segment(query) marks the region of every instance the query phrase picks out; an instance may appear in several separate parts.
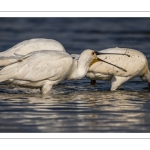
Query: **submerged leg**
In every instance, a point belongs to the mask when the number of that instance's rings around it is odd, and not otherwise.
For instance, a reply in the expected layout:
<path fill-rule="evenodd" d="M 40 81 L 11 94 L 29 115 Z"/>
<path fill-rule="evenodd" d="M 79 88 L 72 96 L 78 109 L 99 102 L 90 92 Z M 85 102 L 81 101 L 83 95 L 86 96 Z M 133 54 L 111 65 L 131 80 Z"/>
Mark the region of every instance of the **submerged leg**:
<path fill-rule="evenodd" d="M 45 95 L 46 94 L 51 90 L 52 86 L 48 80 L 42 87 L 41 90 L 42 94 Z"/>
<path fill-rule="evenodd" d="M 120 85 L 118 89 L 120 90 L 124 90 L 123 85 L 124 84 Z"/>
<path fill-rule="evenodd" d="M 96 80 L 91 80 L 90 85 L 93 86 L 96 84 Z"/>
<path fill-rule="evenodd" d="M 149 80 L 150 73 L 147 74 L 142 76 L 140 76 L 140 77 L 142 81 L 144 81 L 148 82 L 148 91 L 150 91 L 150 78 Z"/>
<path fill-rule="evenodd" d="M 124 77 L 114 76 L 111 80 L 111 91 L 114 91 L 125 82 L 131 78 L 132 77 Z"/>
<path fill-rule="evenodd" d="M 150 91 L 150 83 L 148 83 L 148 91 Z"/>

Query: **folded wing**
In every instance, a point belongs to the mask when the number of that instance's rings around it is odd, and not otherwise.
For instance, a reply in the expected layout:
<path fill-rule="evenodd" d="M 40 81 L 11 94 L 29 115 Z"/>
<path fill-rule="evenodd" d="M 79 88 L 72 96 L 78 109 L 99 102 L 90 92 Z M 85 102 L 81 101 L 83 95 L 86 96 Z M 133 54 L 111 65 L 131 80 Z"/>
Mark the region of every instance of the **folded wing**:
<path fill-rule="evenodd" d="M 66 77 L 72 65 L 73 60 L 72 59 L 69 54 L 63 52 L 49 51 L 39 51 L 41 52 L 37 52 L 31 53 L 23 57 L 13 64 L 11 64 L 3 68 L 0 72 L 0 81 L 4 81 L 10 79 L 14 79 L 32 81 L 38 81 L 46 79 L 54 80 L 54 81 L 61 78 L 61 79 Z"/>

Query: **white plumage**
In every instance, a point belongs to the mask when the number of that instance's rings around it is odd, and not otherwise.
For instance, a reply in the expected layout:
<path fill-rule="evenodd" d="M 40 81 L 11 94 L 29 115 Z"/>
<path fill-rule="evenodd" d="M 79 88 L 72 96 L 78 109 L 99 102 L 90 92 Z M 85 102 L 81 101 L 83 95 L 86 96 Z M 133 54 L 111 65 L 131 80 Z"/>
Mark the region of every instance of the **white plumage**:
<path fill-rule="evenodd" d="M 25 55 L 29 53 L 34 51 L 45 50 L 50 50 L 61 51 L 66 52 L 62 44 L 57 41 L 52 39 L 36 38 L 34 39 L 26 40 L 17 44 L 14 46 L 5 51 L 1 52 L 0 53 L 0 66 L 4 66 L 14 62 L 17 59 L 16 54 L 19 56 L 20 55 Z"/>
<path fill-rule="evenodd" d="M 105 53 L 116 53 L 129 54 L 130 56 L 130 57 L 119 55 L 98 55 L 99 58 L 106 61 L 111 63 L 117 66 L 121 67 L 126 70 L 126 72 L 114 66 L 108 64 L 104 62 L 103 61 L 94 63 L 89 69 L 86 75 L 86 77 L 90 78 L 92 80 L 91 83 L 95 83 L 95 80 L 110 80 L 111 82 L 111 91 L 113 91 L 115 90 L 125 82 L 133 78 L 138 76 L 141 77 L 142 80 L 148 82 L 150 86 L 150 74 L 148 66 L 148 62 L 144 54 L 139 51 L 132 49 L 125 48 L 121 48 L 115 47 L 117 48 L 111 48 L 100 51 L 98 52 Z"/>
<path fill-rule="evenodd" d="M 32 52 L 19 59 L 15 62 L 4 67 L 0 72 L 0 82 L 4 81 L 8 81 L 14 84 L 16 84 L 22 86 L 34 88 L 41 88 L 41 90 L 43 94 L 47 94 L 52 87 L 53 85 L 57 84 L 63 80 L 66 80 L 79 79 L 85 76 L 91 62 L 98 59 L 95 52 L 92 50 L 86 50 L 82 52 L 78 61 L 79 62 L 75 62 L 69 54 L 67 53 L 57 51 L 41 50 L 43 51 L 38 51 Z"/>
<path fill-rule="evenodd" d="M 125 82 L 137 76 L 140 76 L 142 80 L 147 82 L 150 83 L 150 76 L 148 65 L 148 62 L 144 54 L 139 51 L 131 49 L 125 48 L 111 48 L 100 51 L 102 53 L 114 53 L 115 55 L 110 54 L 104 55 L 99 55 L 98 57 L 106 62 L 101 61 L 92 63 L 86 75 L 86 77 L 91 79 L 91 83 L 94 84 L 96 79 L 97 80 L 110 80 L 111 82 L 111 91 L 115 90 Z M 30 71 L 34 74 L 32 79 L 29 80 L 36 80 L 35 75 L 36 77 L 36 73 L 40 70 L 36 70 L 38 67 L 43 72 L 42 76 L 48 73 L 48 70 L 46 73 L 45 68 L 45 66 L 46 62 L 42 61 L 42 60 L 46 59 L 46 51 L 49 50 L 59 51 L 66 52 L 64 48 L 61 43 L 52 39 L 47 39 L 39 38 L 37 39 L 32 39 L 24 41 L 3 52 L 0 53 L 0 66 L 5 66 L 9 65 L 13 63 L 17 64 L 19 60 L 19 61 L 23 60 L 24 63 L 25 64 L 20 64 L 19 68 L 17 68 L 20 72 L 24 71 L 26 72 L 20 76 L 21 81 L 17 79 L 18 80 L 13 80 L 13 83 L 23 85 L 23 84 L 28 85 L 31 87 L 33 86 L 37 86 L 39 83 L 36 85 L 31 84 L 31 82 L 27 84 L 27 80 L 30 75 Z M 75 58 L 73 63 L 72 64 L 72 68 L 76 69 L 79 55 L 75 54 L 71 54 L 73 55 L 71 56 Z M 30 64 L 25 61 L 23 59 L 27 60 L 32 57 L 36 57 L 36 55 L 40 55 L 37 57 L 41 57 L 41 59 L 33 59 L 30 63 Z M 77 72 L 69 76 L 73 78 L 75 78 L 74 79 L 80 76 Z M 132 57 L 128 57 L 124 55 L 116 55 L 116 53 L 128 54 Z M 53 59 L 51 59 L 51 66 L 53 64 L 55 67 L 55 57 L 53 61 Z M 15 72 L 15 69 L 13 70 L 10 69 L 10 72 L 8 69 L 6 74 L 10 73 Z M 26 80 L 22 80 L 23 76 L 26 76 Z M 39 65 L 38 61 L 40 61 L 44 64 Z M 29 69 L 27 70 L 24 69 L 25 65 Z M 26 55 L 20 59 L 19 59 L 23 54 L 24 55 Z M 36 71 L 32 71 L 33 67 Z M 59 66 L 56 62 L 57 67 L 60 67 Z M 31 68 L 27 66 L 30 66 L 33 65 Z M 40 52 L 34 52 L 36 51 L 42 51 Z M 51 58 L 47 57 L 47 60 Z M 86 61 L 86 57 L 84 58 L 85 60 L 83 61 Z M 149 91 L 150 89 L 150 84 L 149 85 Z M 117 66 L 110 65 L 113 64 Z M 25 54 L 31 53 L 28 55 Z M 20 66 L 23 65 L 23 68 Z M 8 79 L 11 80 L 12 82 L 12 79 Z M 53 72 L 52 69 L 51 72 Z M 45 52 L 43 51 L 46 50 Z"/>

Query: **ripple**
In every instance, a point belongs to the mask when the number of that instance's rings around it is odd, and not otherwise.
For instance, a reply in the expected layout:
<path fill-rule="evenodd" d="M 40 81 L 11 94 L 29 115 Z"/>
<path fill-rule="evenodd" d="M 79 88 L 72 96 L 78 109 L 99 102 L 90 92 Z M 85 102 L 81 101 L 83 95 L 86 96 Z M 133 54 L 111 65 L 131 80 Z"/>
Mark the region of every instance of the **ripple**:
<path fill-rule="evenodd" d="M 9 85 L 0 85 L 0 132 L 31 132 L 49 132 L 53 133 L 60 132 L 91 132 L 95 133 L 102 132 L 114 132 L 112 133 L 121 132 L 150 132 L 150 94 L 147 90 L 147 83 L 143 82 L 137 78 L 127 82 L 124 85 L 124 90 L 113 92 L 110 91 L 110 82 L 98 81 L 95 86 L 90 86 L 90 81 L 86 78 L 75 81 L 67 81 L 55 86 L 47 96 L 42 96 L 39 89 L 33 89 L 16 87 Z M 0 18 L 1 21 L 0 26 L 0 51 L 3 51 L 24 40 L 32 38 L 51 38 L 57 40 L 63 44 L 66 50 L 70 53 L 81 53 L 83 50 L 88 48 L 96 50 L 100 50 L 112 47 L 128 47 L 137 49 L 144 53 L 149 61 L 149 55 L 150 43 L 149 45 L 150 33 L 149 29 L 150 23 L 150 18 L 80 18 L 56 18 Z"/>

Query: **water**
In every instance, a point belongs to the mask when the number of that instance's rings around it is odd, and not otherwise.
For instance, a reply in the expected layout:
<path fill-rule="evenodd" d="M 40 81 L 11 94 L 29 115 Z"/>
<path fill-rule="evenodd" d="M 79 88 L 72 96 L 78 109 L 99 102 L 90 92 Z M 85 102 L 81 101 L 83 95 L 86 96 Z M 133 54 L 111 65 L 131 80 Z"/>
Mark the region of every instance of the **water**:
<path fill-rule="evenodd" d="M 34 89 L 14 87 L 10 85 L 0 85 L 0 132 L 26 132 L 30 133 L 37 132 L 55 133 L 57 132 L 62 133 L 66 132 L 81 133 L 98 133 L 107 132 L 111 133 L 126 132 L 130 133 L 137 132 L 150 132 L 150 94 L 147 90 L 147 83 L 143 82 L 138 78 L 132 80 L 125 83 L 124 90 L 113 92 L 110 91 L 110 82 L 98 81 L 95 86 L 90 86 L 90 81 L 84 77 L 83 79 L 74 81 L 65 81 L 53 88 L 49 95 L 43 97 L 38 89 Z M 96 50 L 100 50 L 112 47 L 127 47 L 139 50 L 144 53 L 149 61 L 150 63 L 150 18 L 0 18 L 0 51 L 3 51 L 24 40 L 35 38 L 51 38 L 57 40 L 62 43 L 68 53 L 81 53 L 83 50 L 88 48 Z"/>

